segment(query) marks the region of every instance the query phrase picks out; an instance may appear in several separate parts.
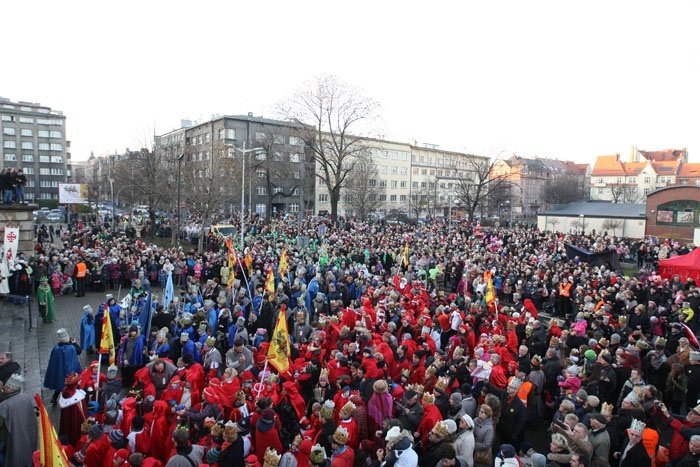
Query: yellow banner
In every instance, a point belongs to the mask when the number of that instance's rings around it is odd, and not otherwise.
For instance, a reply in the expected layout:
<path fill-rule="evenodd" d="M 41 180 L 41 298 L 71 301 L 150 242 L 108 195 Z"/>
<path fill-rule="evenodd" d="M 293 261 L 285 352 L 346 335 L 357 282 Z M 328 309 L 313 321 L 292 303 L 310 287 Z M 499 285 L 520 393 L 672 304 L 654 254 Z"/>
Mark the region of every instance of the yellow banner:
<path fill-rule="evenodd" d="M 287 327 L 286 316 L 286 306 L 282 305 L 278 315 L 275 327 L 268 351 L 267 356 L 270 364 L 280 373 L 286 372 L 289 368 L 289 358 L 291 354 L 291 346 Z"/>

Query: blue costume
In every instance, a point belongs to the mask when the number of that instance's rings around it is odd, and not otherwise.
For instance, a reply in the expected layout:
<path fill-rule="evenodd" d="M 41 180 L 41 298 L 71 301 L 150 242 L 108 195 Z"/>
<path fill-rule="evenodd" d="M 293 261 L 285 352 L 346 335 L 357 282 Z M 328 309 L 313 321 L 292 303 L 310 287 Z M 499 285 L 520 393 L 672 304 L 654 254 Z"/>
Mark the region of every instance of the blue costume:
<path fill-rule="evenodd" d="M 319 291 L 319 287 L 317 279 L 314 277 L 307 286 L 305 300 L 306 310 L 312 310 L 312 305 L 313 301 L 316 297 L 316 296 Z"/>
<path fill-rule="evenodd" d="M 71 343 L 59 343 L 52 349 L 44 380 L 44 387 L 55 391 L 59 391 L 63 390 L 66 376 L 74 372 L 80 374 L 82 370 L 75 345 Z"/>
<path fill-rule="evenodd" d="M 194 361 L 197 361 L 197 358 L 196 353 L 197 355 L 195 344 L 192 340 L 188 340 L 188 341 L 182 344 L 181 357 L 184 357 L 185 354 L 190 354 L 193 358 Z"/>
<path fill-rule="evenodd" d="M 91 312 L 85 312 L 81 320 L 80 337 L 80 344 L 83 349 L 89 349 L 94 347 L 96 342 L 95 334 L 96 328 L 95 317 L 92 316 Z M 101 330 L 101 324 L 100 327 Z"/>
<path fill-rule="evenodd" d="M 213 307 L 209 310 L 208 319 L 208 324 L 211 329 L 216 330 L 218 325 L 218 310 L 214 307 Z"/>

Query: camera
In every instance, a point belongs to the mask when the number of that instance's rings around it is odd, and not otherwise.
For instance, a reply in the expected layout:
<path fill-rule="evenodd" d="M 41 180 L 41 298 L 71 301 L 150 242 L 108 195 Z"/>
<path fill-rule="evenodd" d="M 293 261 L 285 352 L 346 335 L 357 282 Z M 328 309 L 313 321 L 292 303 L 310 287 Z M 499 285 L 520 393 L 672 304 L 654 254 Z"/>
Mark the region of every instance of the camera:
<path fill-rule="evenodd" d="M 663 406 L 663 403 L 658 401 L 654 403 L 656 404 L 655 405 L 656 409 L 661 410 L 662 410 Z"/>

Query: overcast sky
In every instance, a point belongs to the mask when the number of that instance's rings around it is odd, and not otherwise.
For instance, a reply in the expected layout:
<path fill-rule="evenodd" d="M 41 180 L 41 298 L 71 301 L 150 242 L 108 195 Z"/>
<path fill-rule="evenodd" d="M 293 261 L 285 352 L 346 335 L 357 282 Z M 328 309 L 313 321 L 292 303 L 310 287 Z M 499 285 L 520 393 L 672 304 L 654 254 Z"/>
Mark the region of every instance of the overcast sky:
<path fill-rule="evenodd" d="M 541 156 L 592 163 L 597 155 L 629 152 L 631 146 L 649 150 L 688 147 L 691 161 L 700 162 L 700 37 L 698 1 L 462 1 L 458 2 L 328 1 L 183 1 L 60 2 L 43 1 L 7 2 L 3 5 L 3 64 L 0 76 L 0 97 L 40 103 L 64 112 L 74 160 L 137 148 L 157 135 L 179 128 L 180 119 L 207 120 L 214 114 L 247 114 L 274 118 L 274 105 L 318 74 L 336 74 L 382 104 L 379 130 L 387 139 L 436 144 L 443 148 L 490 156 L 504 155 Z"/>

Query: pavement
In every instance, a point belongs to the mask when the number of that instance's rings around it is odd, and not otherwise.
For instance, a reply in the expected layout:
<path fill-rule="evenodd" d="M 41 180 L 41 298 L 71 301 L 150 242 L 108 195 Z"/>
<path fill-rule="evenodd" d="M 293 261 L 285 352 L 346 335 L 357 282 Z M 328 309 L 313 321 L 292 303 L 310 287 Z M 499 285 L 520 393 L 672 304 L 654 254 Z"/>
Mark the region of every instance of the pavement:
<path fill-rule="evenodd" d="M 80 342 L 80 324 L 83 313 L 83 306 L 89 304 L 95 309 L 104 299 L 106 293 L 112 293 L 117 297 L 117 291 L 99 292 L 86 291 L 86 297 L 64 296 L 55 297 L 54 303 L 55 311 L 55 319 L 53 323 L 43 323 L 39 315 L 36 295 L 31 302 L 31 306 L 13 304 L 10 299 L 4 297 L 0 303 L 0 352 L 11 351 L 14 360 L 21 365 L 25 379 L 24 392 L 31 395 L 40 394 L 55 425 L 59 423 L 59 409 L 51 405 L 52 391 L 43 388 L 43 380 L 51 351 L 57 343 L 57 330 L 64 327 L 71 337 Z M 95 357 L 84 352 L 79 356 L 82 367 L 86 368 Z M 121 296 L 125 296 L 126 291 L 122 288 Z M 30 329 L 30 311 L 32 327 Z M 102 370 L 106 372 L 106 365 Z"/>

